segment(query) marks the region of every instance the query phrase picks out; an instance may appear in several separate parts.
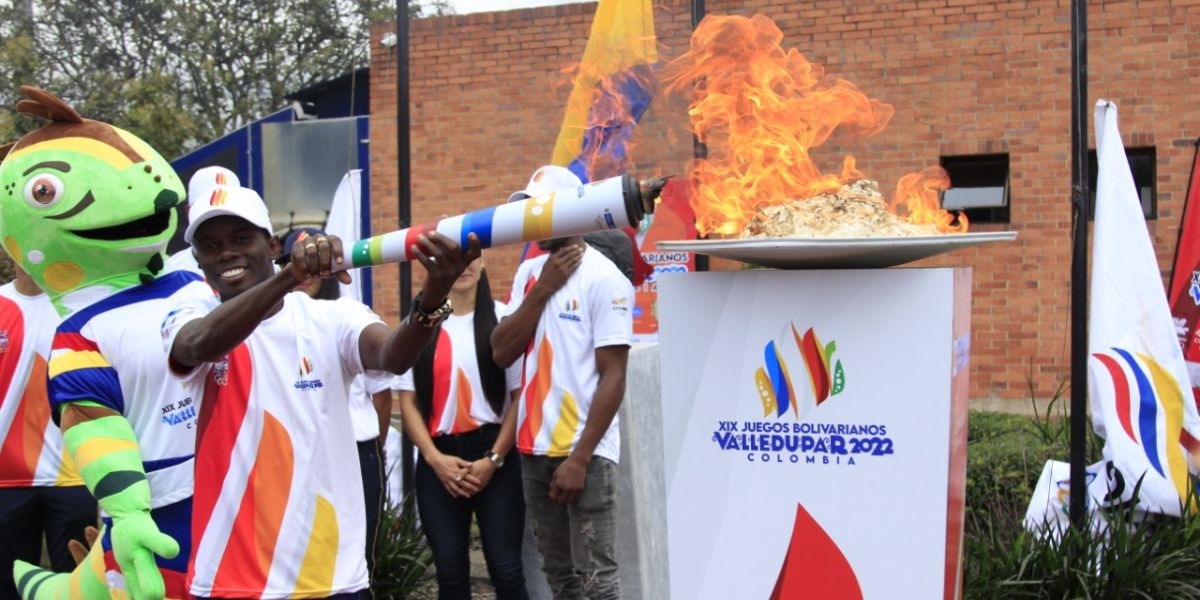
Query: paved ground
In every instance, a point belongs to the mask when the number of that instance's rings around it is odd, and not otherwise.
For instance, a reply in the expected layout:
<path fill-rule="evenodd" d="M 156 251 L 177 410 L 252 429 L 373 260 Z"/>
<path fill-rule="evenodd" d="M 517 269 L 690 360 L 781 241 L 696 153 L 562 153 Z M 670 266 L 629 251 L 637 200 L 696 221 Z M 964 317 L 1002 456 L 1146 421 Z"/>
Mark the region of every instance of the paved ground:
<path fill-rule="evenodd" d="M 473 527 L 470 551 L 472 600 L 484 600 L 494 598 L 494 591 L 490 583 L 481 547 L 479 542 L 477 529 Z M 429 583 L 413 596 L 414 600 L 437 600 L 437 586 L 431 571 Z"/>

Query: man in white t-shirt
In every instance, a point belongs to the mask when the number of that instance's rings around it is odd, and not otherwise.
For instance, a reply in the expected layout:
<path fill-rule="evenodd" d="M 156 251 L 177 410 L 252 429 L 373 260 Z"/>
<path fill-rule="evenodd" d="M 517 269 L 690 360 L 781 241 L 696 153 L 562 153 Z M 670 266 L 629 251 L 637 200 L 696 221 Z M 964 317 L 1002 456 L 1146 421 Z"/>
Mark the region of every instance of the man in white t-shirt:
<path fill-rule="evenodd" d="M 288 267 L 276 273 L 271 260 L 280 253 L 264 203 L 251 189 L 229 188 L 218 203 L 193 203 L 185 236 L 209 282 L 221 298 L 180 305 L 163 321 L 162 333 L 171 368 L 199 400 L 192 561 L 187 572 L 190 592 L 197 597 L 275 598 L 308 597 L 360 598 L 368 586 L 362 485 L 348 404 L 349 387 L 354 376 L 368 369 L 401 372 L 409 368 L 449 308 L 445 298 L 457 275 L 480 253 L 477 239 L 464 254 L 453 241 L 434 233 L 421 237 L 413 253 L 428 270 L 423 293 L 415 300 L 413 314 L 393 330 L 361 304 L 350 300 L 319 301 L 292 290 L 311 277 L 331 277 L 333 266 L 343 260 L 339 239 L 316 234 L 296 244 Z M 342 271 L 336 277 L 347 283 L 350 276 Z"/>
<path fill-rule="evenodd" d="M 616 416 L 624 394 L 628 350 L 631 343 L 634 290 L 629 281 L 613 263 L 583 242 L 581 236 L 539 242 L 538 247 L 551 253 L 523 262 L 516 272 L 507 316 L 493 332 L 492 343 L 496 364 L 507 367 L 523 356 L 524 366 L 515 446 L 521 452 L 526 501 L 544 562 L 544 570 L 556 600 L 620 598 L 615 545 L 619 429 Z M 531 181 L 531 186 L 542 182 L 571 180 L 561 167 L 541 167 Z"/>

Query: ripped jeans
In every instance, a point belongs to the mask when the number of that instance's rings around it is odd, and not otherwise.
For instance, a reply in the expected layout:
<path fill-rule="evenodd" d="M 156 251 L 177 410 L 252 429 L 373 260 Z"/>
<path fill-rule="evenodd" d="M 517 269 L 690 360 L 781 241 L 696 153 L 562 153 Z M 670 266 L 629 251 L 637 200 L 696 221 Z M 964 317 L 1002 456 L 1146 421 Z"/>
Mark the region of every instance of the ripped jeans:
<path fill-rule="evenodd" d="M 555 600 L 608 600 L 621 598 L 616 551 L 617 464 L 605 458 L 596 455 L 588 465 L 584 489 L 574 504 L 565 505 L 549 499 L 549 489 L 555 470 L 566 459 L 542 456 L 522 455 L 522 475 L 528 515 L 532 520 L 547 579 Z"/>

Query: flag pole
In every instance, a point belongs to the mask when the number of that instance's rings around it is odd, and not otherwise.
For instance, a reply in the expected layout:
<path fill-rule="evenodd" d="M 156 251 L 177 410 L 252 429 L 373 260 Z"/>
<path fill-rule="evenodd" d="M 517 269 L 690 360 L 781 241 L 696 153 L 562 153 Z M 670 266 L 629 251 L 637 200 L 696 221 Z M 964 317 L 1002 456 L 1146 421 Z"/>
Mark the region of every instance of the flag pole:
<path fill-rule="evenodd" d="M 1069 515 L 1072 528 L 1085 527 L 1087 501 L 1085 463 L 1087 455 L 1088 329 L 1088 230 L 1090 218 L 1090 203 L 1088 167 L 1087 105 L 1087 49 L 1086 0 L 1071 0 L 1071 124 L 1073 233 L 1071 279 L 1071 314 L 1070 491 Z"/>
<path fill-rule="evenodd" d="M 398 227 L 403 228 L 411 226 L 411 168 L 410 153 L 411 149 L 410 126 L 409 18 L 408 0 L 396 0 L 395 12 L 397 37 L 396 50 L 396 110 L 398 213 Z M 405 498 L 410 498 L 414 490 L 412 482 L 415 469 L 412 442 L 405 433 L 401 438 L 401 456 L 402 492 Z M 399 286 L 400 319 L 407 314 L 412 296 L 412 280 L 411 263 L 400 263 Z"/>
<path fill-rule="evenodd" d="M 693 34 L 706 15 L 706 5 L 705 0 L 691 0 L 691 25 Z M 693 159 L 702 159 L 707 157 L 707 148 L 705 144 L 694 133 L 693 138 Z M 709 257 L 705 254 L 696 253 L 695 256 L 696 271 L 709 271 Z"/>

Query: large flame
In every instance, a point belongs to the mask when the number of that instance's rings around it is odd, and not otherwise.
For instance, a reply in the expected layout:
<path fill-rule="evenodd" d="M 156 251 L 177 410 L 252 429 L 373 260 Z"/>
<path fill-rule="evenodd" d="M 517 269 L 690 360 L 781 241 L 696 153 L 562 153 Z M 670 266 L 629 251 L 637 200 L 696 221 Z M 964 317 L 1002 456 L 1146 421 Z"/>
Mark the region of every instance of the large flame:
<path fill-rule="evenodd" d="M 697 230 L 702 234 L 737 235 L 761 208 L 831 192 L 850 182 L 864 178 L 851 156 L 844 156 L 839 174 L 823 174 L 810 157 L 810 151 L 828 140 L 835 130 L 848 137 L 866 137 L 880 132 L 894 115 L 894 107 L 867 96 L 852 83 L 827 76 L 822 65 L 810 62 L 796 50 L 781 48 L 782 32 L 768 17 L 759 14 L 751 18 L 736 16 L 707 16 L 693 34 L 689 50 L 666 66 L 661 76 L 669 91 L 692 90 L 689 114 L 695 135 L 708 146 L 708 157 L 691 161 L 689 172 Z M 949 231 L 955 218 L 939 208 L 936 189 L 931 197 L 919 184 L 920 193 L 904 193 L 890 203 L 909 222 L 938 224 L 939 230 Z"/>
<path fill-rule="evenodd" d="M 950 188 L 950 178 L 943 168 L 937 166 L 926 168 L 919 172 L 906 175 L 898 181 L 895 195 L 889 205 L 892 212 L 912 223 L 927 223 L 935 225 L 940 233 L 962 233 L 967 231 L 968 220 L 965 214 L 959 213 L 955 224 L 956 216 L 940 208 L 939 198 L 940 192 Z"/>

